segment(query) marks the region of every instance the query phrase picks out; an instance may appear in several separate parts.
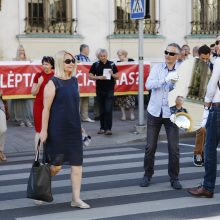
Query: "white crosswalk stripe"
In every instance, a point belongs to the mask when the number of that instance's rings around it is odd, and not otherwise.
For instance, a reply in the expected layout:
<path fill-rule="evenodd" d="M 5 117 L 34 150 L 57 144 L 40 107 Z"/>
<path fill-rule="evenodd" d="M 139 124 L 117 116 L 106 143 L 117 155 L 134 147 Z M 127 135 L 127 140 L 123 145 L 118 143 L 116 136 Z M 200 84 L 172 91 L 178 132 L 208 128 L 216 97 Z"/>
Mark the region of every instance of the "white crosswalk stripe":
<path fill-rule="evenodd" d="M 26 184 L 33 156 L 29 155 L 8 158 L 8 164 L 4 163 L 0 165 L 0 219 L 17 219 L 21 220 L 34 219 L 48 220 L 53 219 L 101 219 L 105 218 L 118 219 L 131 215 L 131 219 L 139 219 L 140 215 L 151 214 L 155 215 L 159 212 L 170 211 L 170 212 L 182 209 L 201 207 L 199 208 L 220 204 L 220 177 L 217 177 L 216 184 L 218 191 L 213 199 L 202 199 L 192 198 L 184 189 L 195 186 L 201 183 L 204 172 L 204 167 L 194 167 L 192 161 L 192 154 L 184 151 L 181 155 L 181 182 L 183 186 L 184 190 L 175 191 L 170 186 L 167 170 L 168 157 L 167 153 L 158 152 L 156 157 L 155 166 L 155 173 L 150 186 L 145 188 L 138 187 L 139 182 L 143 174 L 143 163 L 144 149 L 130 147 L 110 148 L 89 150 L 85 151 L 85 166 L 83 172 L 83 181 L 81 197 L 93 207 L 89 210 L 81 210 L 70 207 L 71 195 L 71 185 L 69 177 L 69 169 L 66 165 L 61 172 L 57 175 L 52 182 L 54 201 L 51 203 L 46 203 L 41 206 L 37 206 L 32 200 L 25 198 L 26 193 Z M 220 171 L 220 164 L 216 168 Z"/>
<path fill-rule="evenodd" d="M 45 215 L 43 219 L 51 220 L 56 219 L 71 219 L 71 216 L 75 218 L 76 219 L 86 219 L 90 220 L 95 219 L 101 219 L 110 217 L 114 217 L 123 216 L 126 212 L 126 215 L 131 215 L 149 212 L 162 211 L 185 208 L 189 207 L 193 207 L 209 205 L 219 204 L 220 196 L 220 194 L 216 194 L 215 198 L 210 201 L 206 199 L 201 200 L 199 204 L 197 203 L 198 199 L 197 198 L 185 197 L 173 199 L 157 200 L 158 201 L 144 202 L 127 204 L 123 205 L 113 206 L 101 208 L 97 208 L 88 210 L 84 210 L 83 212 L 79 211 L 70 211 L 63 213 Z M 33 220 L 37 220 L 40 216 L 36 216 L 31 218 Z M 28 219 L 30 218 L 16 218 L 22 220 Z"/>

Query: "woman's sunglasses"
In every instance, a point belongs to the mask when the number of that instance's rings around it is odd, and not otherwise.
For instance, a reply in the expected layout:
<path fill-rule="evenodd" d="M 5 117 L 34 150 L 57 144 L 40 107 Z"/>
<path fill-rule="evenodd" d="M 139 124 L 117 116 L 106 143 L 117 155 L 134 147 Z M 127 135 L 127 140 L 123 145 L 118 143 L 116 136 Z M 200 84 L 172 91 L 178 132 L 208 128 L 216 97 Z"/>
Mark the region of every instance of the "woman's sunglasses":
<path fill-rule="evenodd" d="M 72 59 L 67 59 L 63 62 L 66 64 L 70 64 L 72 62 L 74 65 L 76 61 L 73 57 Z"/>
<path fill-rule="evenodd" d="M 218 39 L 215 43 L 215 45 L 219 45 L 219 41 L 220 42 Z"/>
<path fill-rule="evenodd" d="M 164 52 L 165 55 L 173 56 L 178 55 L 176 53 L 167 51 L 166 49 Z"/>

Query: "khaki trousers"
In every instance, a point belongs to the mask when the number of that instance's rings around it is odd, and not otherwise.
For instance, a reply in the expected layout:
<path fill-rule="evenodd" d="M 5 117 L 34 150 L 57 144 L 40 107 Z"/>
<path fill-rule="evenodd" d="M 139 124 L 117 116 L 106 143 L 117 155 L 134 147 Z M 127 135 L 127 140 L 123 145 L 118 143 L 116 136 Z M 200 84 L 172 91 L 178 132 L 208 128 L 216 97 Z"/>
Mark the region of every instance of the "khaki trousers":
<path fill-rule="evenodd" d="M 80 97 L 80 109 L 81 117 L 82 121 L 87 119 L 88 117 L 88 113 L 89 101 L 89 97 Z"/>
<path fill-rule="evenodd" d="M 194 155 L 202 155 L 203 153 L 204 146 L 205 142 L 206 134 L 206 128 L 202 127 L 196 131 L 195 146 L 194 151 Z"/>
<path fill-rule="evenodd" d="M 6 116 L 4 112 L 5 111 L 0 110 L 0 151 L 4 151 L 5 141 L 6 137 L 7 125 L 6 120 Z"/>

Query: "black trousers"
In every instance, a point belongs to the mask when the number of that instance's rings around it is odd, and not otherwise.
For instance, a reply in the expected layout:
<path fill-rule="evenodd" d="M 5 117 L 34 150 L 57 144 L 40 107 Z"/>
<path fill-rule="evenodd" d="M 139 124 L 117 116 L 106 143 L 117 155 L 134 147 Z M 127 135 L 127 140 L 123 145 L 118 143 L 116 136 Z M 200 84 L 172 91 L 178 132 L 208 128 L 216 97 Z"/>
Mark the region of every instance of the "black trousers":
<path fill-rule="evenodd" d="M 99 104 L 100 118 L 100 129 L 105 130 L 111 130 L 112 126 L 112 120 L 113 104 L 114 94 L 114 90 L 109 90 L 111 91 L 96 91 L 98 103 Z"/>
<path fill-rule="evenodd" d="M 161 129 L 161 126 L 164 125 L 166 131 L 168 143 L 169 162 L 168 163 L 168 173 L 170 177 L 171 180 L 178 180 L 179 170 L 179 129 L 175 124 L 171 122 L 169 118 L 155 117 L 148 113 L 147 116 L 147 143 L 145 148 L 144 167 L 145 171 L 145 175 L 151 178 L 154 173 L 154 168 L 155 152 L 156 152 L 159 133 Z"/>

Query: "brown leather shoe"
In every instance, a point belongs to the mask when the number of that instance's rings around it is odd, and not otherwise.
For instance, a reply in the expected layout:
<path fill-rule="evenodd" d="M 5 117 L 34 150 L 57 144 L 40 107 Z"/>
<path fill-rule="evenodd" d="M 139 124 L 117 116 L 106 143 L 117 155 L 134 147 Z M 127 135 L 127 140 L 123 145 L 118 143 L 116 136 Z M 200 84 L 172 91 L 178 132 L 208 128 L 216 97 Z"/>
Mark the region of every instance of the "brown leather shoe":
<path fill-rule="evenodd" d="M 213 192 L 211 192 L 207 190 L 204 188 L 202 187 L 204 186 L 198 186 L 200 187 L 188 189 L 188 192 L 192 195 L 197 197 L 201 197 L 212 198 L 213 196 Z"/>
<path fill-rule="evenodd" d="M 106 130 L 105 135 L 112 135 L 112 131 L 110 130 Z"/>

